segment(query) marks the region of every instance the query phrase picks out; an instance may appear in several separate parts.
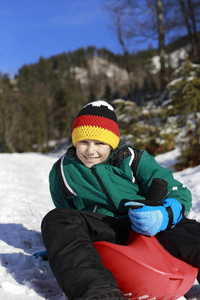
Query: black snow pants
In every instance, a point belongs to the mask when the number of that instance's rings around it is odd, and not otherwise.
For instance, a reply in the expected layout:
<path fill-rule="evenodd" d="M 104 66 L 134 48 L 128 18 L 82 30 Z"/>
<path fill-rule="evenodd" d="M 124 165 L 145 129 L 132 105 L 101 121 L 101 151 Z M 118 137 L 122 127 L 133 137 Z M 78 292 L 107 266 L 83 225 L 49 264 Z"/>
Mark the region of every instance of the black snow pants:
<path fill-rule="evenodd" d="M 62 208 L 57 208 L 47 214 L 43 220 L 42 225 L 42 234 L 50 266 L 55 277 L 59 285 L 69 300 L 80 297 L 87 289 L 95 286 L 110 285 L 118 287 L 117 283 L 111 272 L 103 266 L 101 259 L 93 245 L 93 242 L 98 241 L 106 241 L 119 244 L 125 244 L 128 236 L 131 229 L 131 225 L 129 219 L 121 220 L 96 213 Z"/>
<path fill-rule="evenodd" d="M 42 234 L 47 253 L 48 259 L 53 273 L 58 283 L 63 291 L 70 300 L 79 297 L 89 288 L 96 286 L 107 285 L 118 286 L 116 281 L 111 272 L 104 267 L 100 257 L 94 247 L 92 242 L 99 241 L 106 241 L 119 244 L 125 244 L 131 229 L 131 224 L 129 219 L 121 220 L 96 213 L 68 209 L 62 208 L 51 210 L 45 217 L 42 222 Z M 155 235 L 159 242 L 173 255 L 187 262 L 192 265 L 200 268 L 200 223 L 183 218 L 174 229 L 166 230 Z"/>

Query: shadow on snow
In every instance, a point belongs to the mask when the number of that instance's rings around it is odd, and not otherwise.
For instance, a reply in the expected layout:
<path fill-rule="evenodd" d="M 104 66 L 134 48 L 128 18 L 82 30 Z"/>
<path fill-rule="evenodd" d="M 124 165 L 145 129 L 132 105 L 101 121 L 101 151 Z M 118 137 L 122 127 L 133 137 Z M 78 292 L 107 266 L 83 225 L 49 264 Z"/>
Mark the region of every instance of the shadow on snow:
<path fill-rule="evenodd" d="M 48 261 L 44 261 L 40 258 L 36 258 L 32 255 L 36 252 L 44 249 L 41 233 L 36 231 L 26 229 L 22 224 L 16 224 L 0 224 L 0 239 L 12 248 L 4 248 L 8 249 L 8 253 L 4 253 L 0 254 L 0 258 L 2 266 L 7 269 L 7 270 L 19 284 L 24 286 L 26 288 L 34 290 L 37 294 L 47 299 L 58 300 L 62 298 L 63 300 L 68 298 L 63 298 L 63 294 L 56 281 L 50 269 Z M 16 249 L 14 253 L 12 247 Z"/>

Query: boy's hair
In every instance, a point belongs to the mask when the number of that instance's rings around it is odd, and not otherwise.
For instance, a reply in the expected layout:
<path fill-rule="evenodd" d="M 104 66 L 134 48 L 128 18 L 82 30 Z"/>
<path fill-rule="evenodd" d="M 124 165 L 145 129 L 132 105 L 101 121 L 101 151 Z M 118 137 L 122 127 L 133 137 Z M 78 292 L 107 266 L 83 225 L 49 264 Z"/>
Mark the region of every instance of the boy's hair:
<path fill-rule="evenodd" d="M 83 107 L 77 116 L 74 122 L 72 130 L 72 141 L 74 146 L 76 147 L 77 142 L 82 140 L 89 139 L 97 140 L 105 143 L 109 145 L 114 149 L 118 146 L 120 138 L 119 129 L 116 115 L 114 109 L 111 105 L 104 101 L 100 100 L 89 103 Z"/>

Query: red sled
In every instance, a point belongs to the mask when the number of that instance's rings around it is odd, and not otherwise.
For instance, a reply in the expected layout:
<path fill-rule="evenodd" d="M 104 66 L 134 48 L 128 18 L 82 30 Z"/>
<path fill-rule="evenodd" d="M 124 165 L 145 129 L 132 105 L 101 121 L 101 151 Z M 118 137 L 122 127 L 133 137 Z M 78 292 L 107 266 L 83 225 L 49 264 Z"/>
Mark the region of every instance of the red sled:
<path fill-rule="evenodd" d="M 155 237 L 142 236 L 132 231 L 125 246 L 101 241 L 95 242 L 94 245 L 100 256 L 105 267 L 112 272 L 121 290 L 128 299 L 148 300 L 170 300 L 177 299 L 185 294 L 190 289 L 194 282 L 198 273 L 198 269 L 174 257 L 165 250 Z"/>

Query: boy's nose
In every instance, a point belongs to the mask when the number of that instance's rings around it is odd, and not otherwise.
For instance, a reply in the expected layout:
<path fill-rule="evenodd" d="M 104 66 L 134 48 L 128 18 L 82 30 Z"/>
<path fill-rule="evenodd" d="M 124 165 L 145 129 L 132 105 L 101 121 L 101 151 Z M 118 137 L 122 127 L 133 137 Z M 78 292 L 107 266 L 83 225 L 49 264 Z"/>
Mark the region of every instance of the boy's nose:
<path fill-rule="evenodd" d="M 91 144 L 89 145 L 88 146 L 87 150 L 89 154 L 93 154 L 95 151 L 95 145 Z"/>

